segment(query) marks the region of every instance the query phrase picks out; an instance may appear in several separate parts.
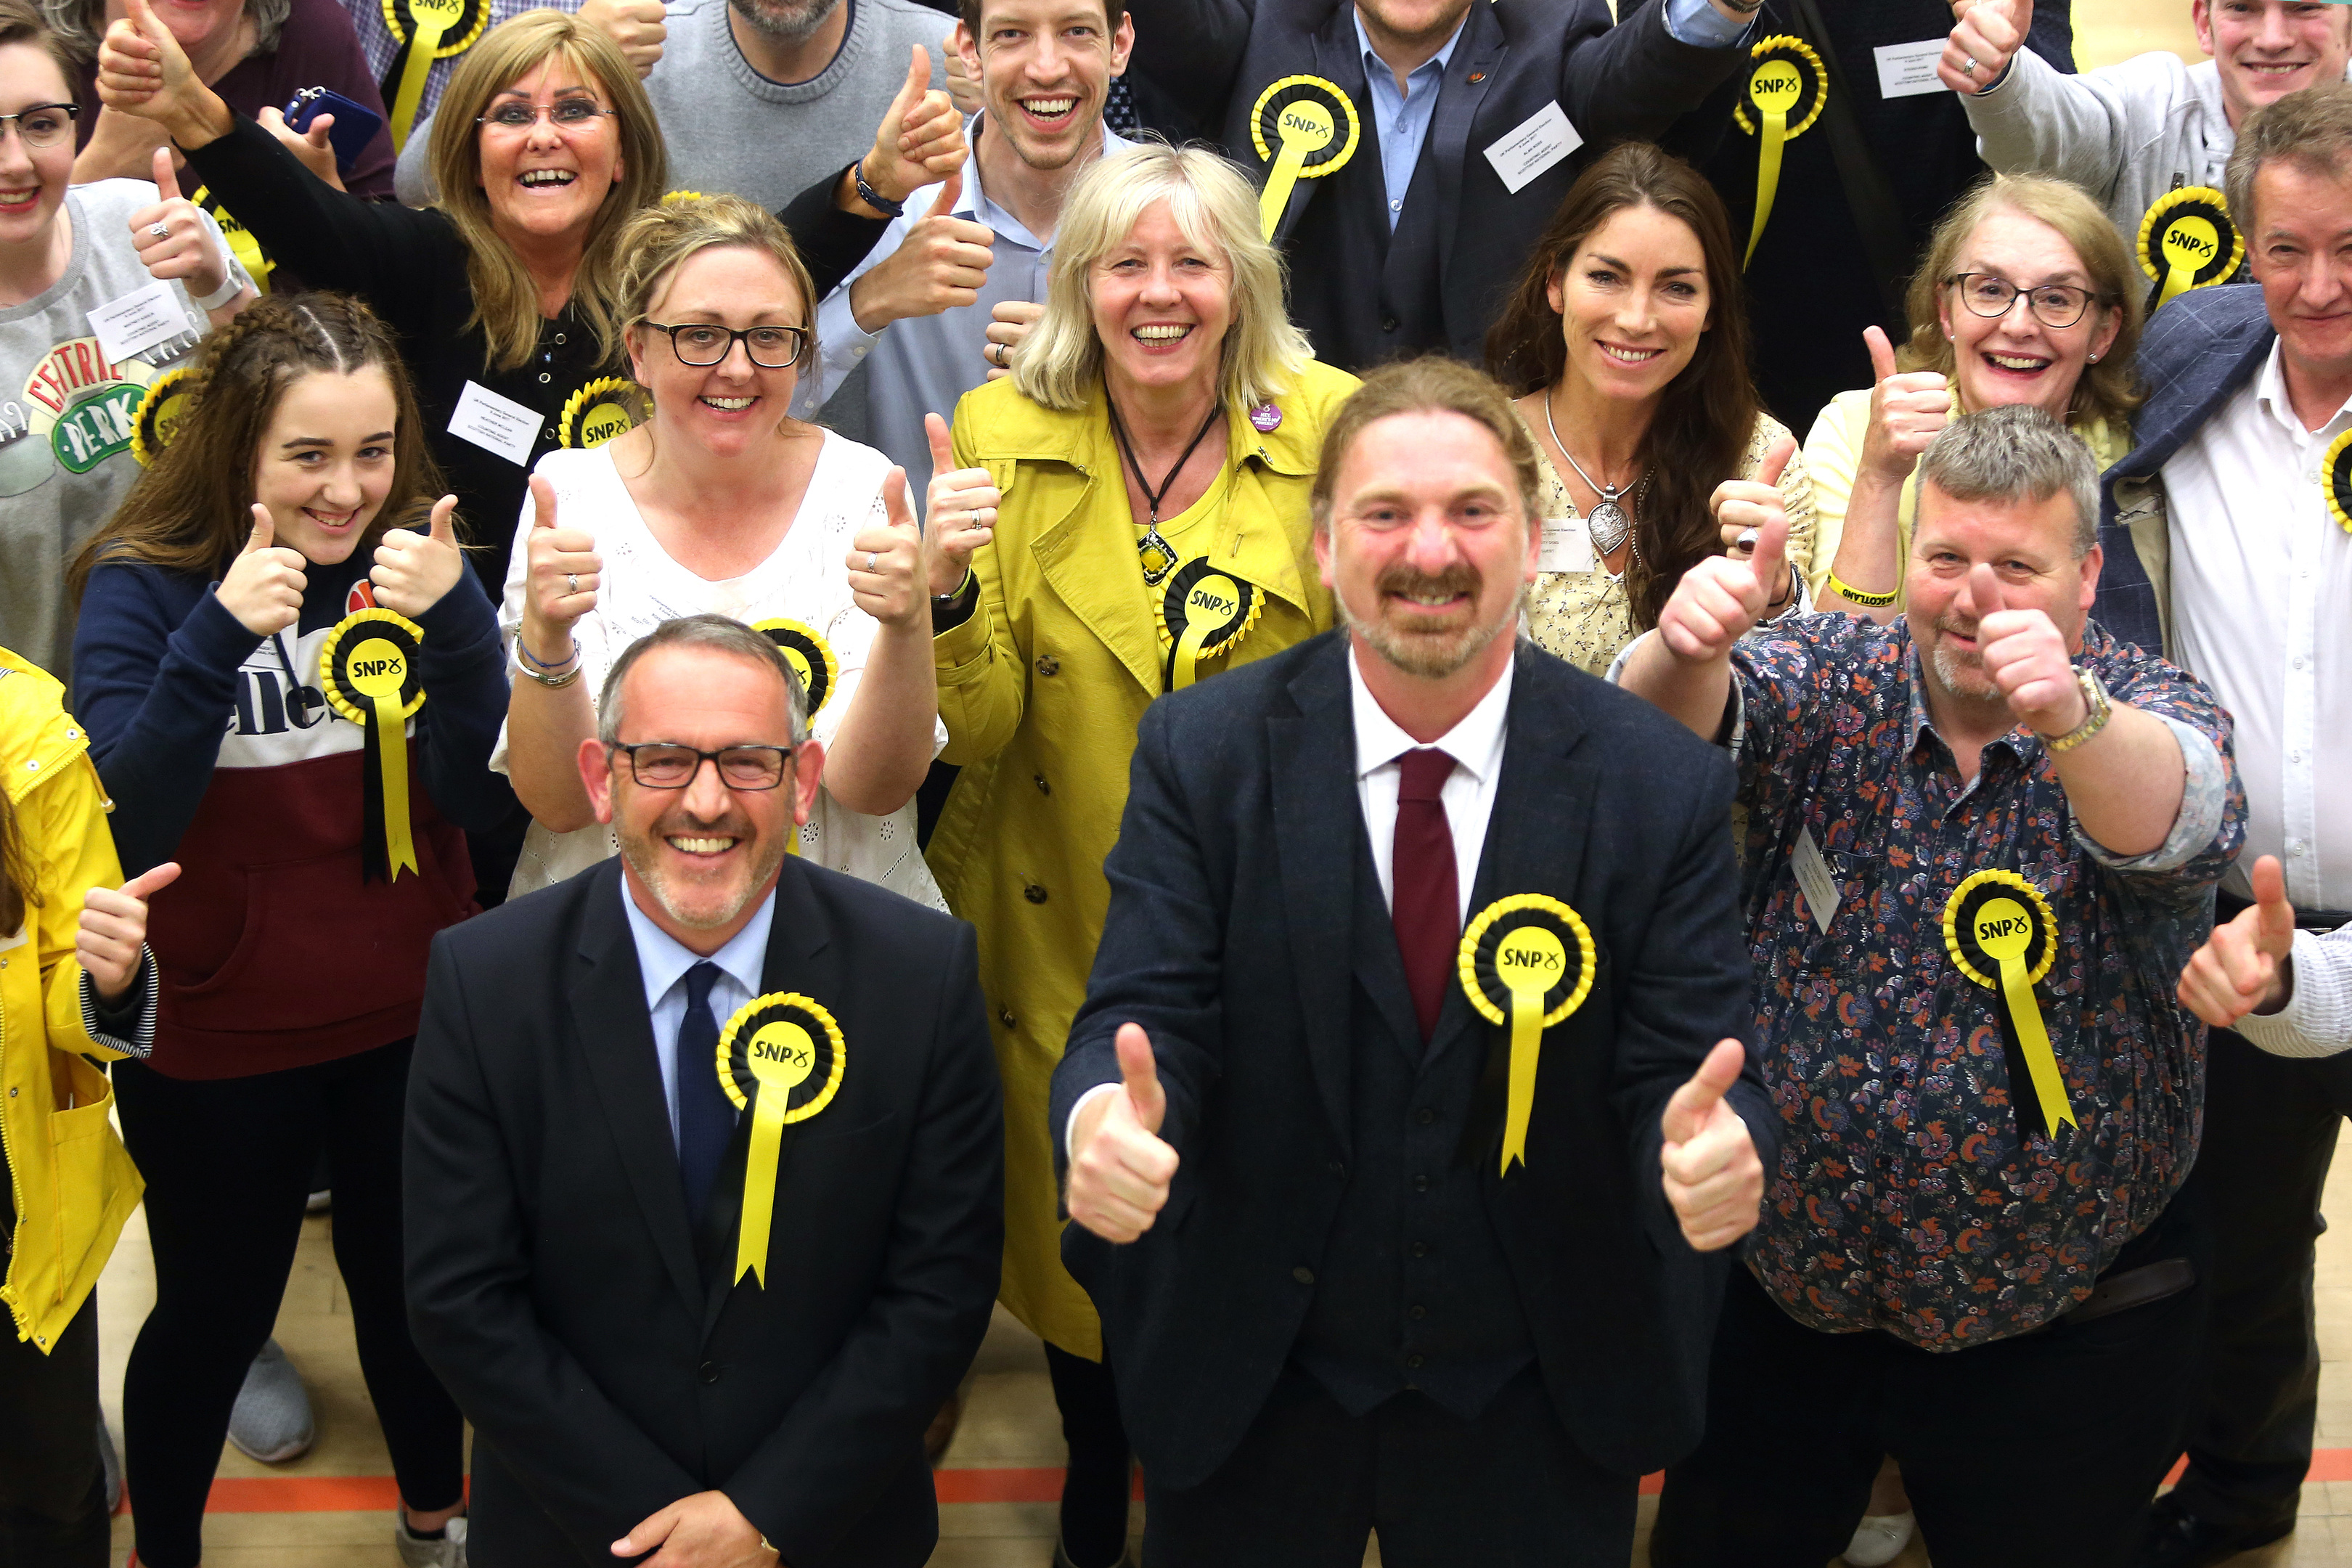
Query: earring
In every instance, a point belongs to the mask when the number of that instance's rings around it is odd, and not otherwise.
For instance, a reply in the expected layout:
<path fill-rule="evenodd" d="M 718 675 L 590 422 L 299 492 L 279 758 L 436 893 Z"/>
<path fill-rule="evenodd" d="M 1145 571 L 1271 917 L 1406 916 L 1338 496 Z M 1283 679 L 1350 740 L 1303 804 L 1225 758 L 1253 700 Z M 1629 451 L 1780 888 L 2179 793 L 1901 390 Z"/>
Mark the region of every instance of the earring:
<path fill-rule="evenodd" d="M 2088 355 L 2086 363 L 2090 364 L 2094 364 L 2097 363 L 2101 356 L 2095 353 Z"/>

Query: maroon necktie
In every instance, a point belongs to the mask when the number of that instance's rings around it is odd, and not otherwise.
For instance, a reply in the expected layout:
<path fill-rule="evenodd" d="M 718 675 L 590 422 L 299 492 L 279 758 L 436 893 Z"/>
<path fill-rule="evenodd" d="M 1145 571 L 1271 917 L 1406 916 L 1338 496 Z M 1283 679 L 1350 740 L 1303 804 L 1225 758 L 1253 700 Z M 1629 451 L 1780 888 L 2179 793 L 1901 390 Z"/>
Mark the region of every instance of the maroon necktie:
<path fill-rule="evenodd" d="M 1424 1044 L 1433 1037 L 1451 972 L 1454 969 L 1460 926 L 1454 845 L 1440 791 L 1454 767 L 1454 759 L 1441 750 L 1424 747 L 1401 755 L 1398 806 L 1393 842 L 1391 921 Z"/>

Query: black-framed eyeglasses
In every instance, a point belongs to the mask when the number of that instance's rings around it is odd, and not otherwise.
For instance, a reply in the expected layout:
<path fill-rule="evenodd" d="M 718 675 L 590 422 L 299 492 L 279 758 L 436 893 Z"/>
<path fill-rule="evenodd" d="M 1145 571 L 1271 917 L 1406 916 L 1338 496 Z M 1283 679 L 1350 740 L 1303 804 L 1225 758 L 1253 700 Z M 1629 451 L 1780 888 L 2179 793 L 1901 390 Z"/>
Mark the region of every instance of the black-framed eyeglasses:
<path fill-rule="evenodd" d="M 789 772 L 792 752 L 789 747 L 751 744 L 705 751 L 672 742 L 615 743 L 608 749 L 627 755 L 632 776 L 637 784 L 648 788 L 672 790 L 687 788 L 699 773 L 704 761 L 715 763 L 722 784 L 733 790 L 767 791 L 778 788 Z"/>
<path fill-rule="evenodd" d="M 21 142 L 27 148 L 45 149 L 58 145 L 70 138 L 79 112 L 78 105 L 71 103 L 51 103 L 32 106 L 16 114 L 0 114 L 0 129 L 13 124 Z"/>
<path fill-rule="evenodd" d="M 1946 282 L 1957 288 L 1962 301 L 1973 314 L 1994 320 L 2007 315 L 2020 294 L 2027 295 L 2032 314 L 2044 325 L 2060 331 L 2078 323 L 2093 301 L 2103 301 L 2103 297 L 2081 287 L 2050 283 L 2024 289 L 1993 273 L 1964 272 L 1952 275 Z"/>
<path fill-rule="evenodd" d="M 706 323 L 664 324 L 648 321 L 643 323 L 647 329 L 667 334 L 678 361 L 691 367 L 708 368 L 723 363 L 738 341 L 743 342 L 750 362 L 757 367 L 774 370 L 793 367 L 804 352 L 811 334 L 806 328 L 791 326 L 760 326 L 739 330 Z"/>
<path fill-rule="evenodd" d="M 602 116 L 617 115 L 618 110 L 602 108 L 593 98 L 574 95 L 543 107 L 519 100 L 507 100 L 477 118 L 476 123 L 512 131 L 530 131 L 543 113 L 558 130 L 583 130 Z"/>

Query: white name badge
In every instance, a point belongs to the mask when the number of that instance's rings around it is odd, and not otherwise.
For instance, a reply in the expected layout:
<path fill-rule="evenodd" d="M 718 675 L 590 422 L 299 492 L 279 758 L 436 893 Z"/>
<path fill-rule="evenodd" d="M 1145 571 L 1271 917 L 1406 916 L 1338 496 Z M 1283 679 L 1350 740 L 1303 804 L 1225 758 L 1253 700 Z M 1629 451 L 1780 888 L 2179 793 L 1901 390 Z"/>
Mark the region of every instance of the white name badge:
<path fill-rule="evenodd" d="M 544 416 L 470 380 L 466 384 L 447 427 L 449 432 L 521 466 L 527 465 L 544 422 Z"/>
<path fill-rule="evenodd" d="M 1791 856 L 1791 868 L 1814 922 L 1824 936 L 1832 930 L 1840 899 L 1839 888 L 1809 827 L 1802 830 Z"/>
<path fill-rule="evenodd" d="M 1511 194 L 1516 195 L 1531 181 L 1564 159 L 1584 142 L 1555 100 L 1484 150 L 1484 154 Z"/>
<path fill-rule="evenodd" d="M 1944 37 L 1912 43 L 1876 47 L 1874 51 L 1883 99 L 1894 99 L 1950 90 L 1937 77 L 1936 70 L 1948 41 Z"/>
<path fill-rule="evenodd" d="M 89 310 L 87 318 L 109 364 L 119 364 L 173 338 L 189 333 L 193 328 L 172 284 L 159 280 Z"/>
<path fill-rule="evenodd" d="M 1596 563 L 1588 521 L 1580 517 L 1542 519 L 1539 571 L 1587 574 L 1594 570 Z"/>

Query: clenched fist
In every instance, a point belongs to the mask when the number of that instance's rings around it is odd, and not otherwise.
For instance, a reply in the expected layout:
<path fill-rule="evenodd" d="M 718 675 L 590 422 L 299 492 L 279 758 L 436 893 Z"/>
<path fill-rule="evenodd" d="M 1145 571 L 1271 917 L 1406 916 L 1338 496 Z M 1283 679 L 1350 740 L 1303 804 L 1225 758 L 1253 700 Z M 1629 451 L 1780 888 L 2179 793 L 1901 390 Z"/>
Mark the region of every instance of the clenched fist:
<path fill-rule="evenodd" d="M 1146 1031 L 1131 1022 L 1119 1029 L 1115 1042 L 1123 1079 L 1117 1091 L 1100 1095 L 1080 1107 L 1074 1116 L 1067 1205 L 1071 1219 L 1109 1242 L 1131 1243 L 1150 1228 L 1168 1201 L 1180 1156 L 1157 1135 L 1165 1115 L 1166 1102 Z"/>

